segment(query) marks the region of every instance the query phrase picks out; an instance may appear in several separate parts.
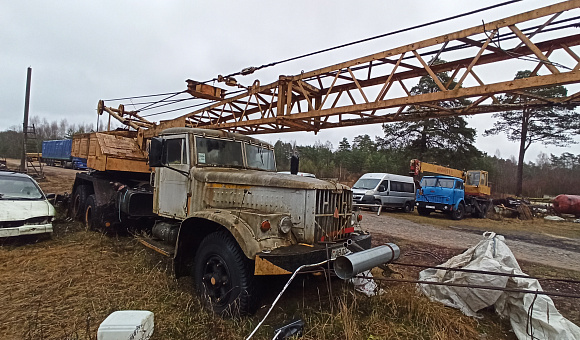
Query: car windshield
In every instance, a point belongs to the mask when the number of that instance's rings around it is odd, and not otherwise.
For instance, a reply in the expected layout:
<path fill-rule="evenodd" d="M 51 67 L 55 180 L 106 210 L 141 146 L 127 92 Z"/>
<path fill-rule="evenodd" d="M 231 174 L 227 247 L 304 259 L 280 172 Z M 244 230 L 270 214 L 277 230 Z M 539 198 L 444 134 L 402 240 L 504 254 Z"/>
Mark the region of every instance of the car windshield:
<path fill-rule="evenodd" d="M 353 189 L 366 189 L 368 190 L 376 188 L 376 187 L 380 181 L 380 179 L 365 179 L 361 178 L 354 184 Z"/>
<path fill-rule="evenodd" d="M 0 199 L 29 199 L 33 200 L 36 199 L 41 199 L 44 197 L 42 193 L 36 185 L 31 179 L 24 177 L 12 177 L 0 176 Z"/>
<path fill-rule="evenodd" d="M 435 178 L 423 178 L 421 182 L 421 186 L 424 187 L 432 187 L 436 186 L 437 179 Z"/>
<path fill-rule="evenodd" d="M 274 152 L 270 150 L 263 147 L 247 144 L 245 144 L 245 148 L 247 160 L 247 164 L 249 168 L 272 171 L 276 171 Z"/>

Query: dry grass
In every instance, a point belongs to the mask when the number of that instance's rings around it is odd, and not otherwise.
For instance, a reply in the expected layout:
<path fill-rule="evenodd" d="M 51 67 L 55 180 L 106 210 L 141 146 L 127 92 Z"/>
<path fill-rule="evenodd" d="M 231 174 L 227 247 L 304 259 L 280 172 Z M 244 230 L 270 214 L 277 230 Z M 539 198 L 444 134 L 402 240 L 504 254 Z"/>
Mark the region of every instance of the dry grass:
<path fill-rule="evenodd" d="M 571 222 L 561 222 L 547 221 L 542 218 L 536 218 L 532 220 L 520 220 L 516 218 L 504 218 L 497 216 L 493 219 L 489 218 L 485 219 L 473 218 L 469 217 L 459 221 L 451 220 L 446 214 L 433 213 L 429 216 L 420 216 L 416 211 L 408 214 L 396 212 L 384 212 L 384 214 L 393 214 L 395 217 L 404 219 L 421 224 L 426 224 L 441 228 L 453 227 L 458 228 L 467 227 L 479 230 L 482 232 L 491 231 L 505 235 L 516 234 L 543 234 L 554 237 L 580 238 L 580 224 Z"/>
<path fill-rule="evenodd" d="M 95 339 L 98 326 L 112 311 L 127 309 L 143 309 L 155 312 L 155 339 L 240 339 L 249 334 L 267 310 L 265 306 L 252 318 L 224 320 L 202 309 L 198 300 L 190 294 L 190 282 L 186 279 L 175 280 L 171 278 L 171 262 L 145 248 L 129 237 L 109 237 L 83 230 L 77 223 L 56 223 L 57 232 L 52 239 L 35 242 L 31 239 L 3 244 L 0 248 L 1 287 L 0 300 L 0 339 Z M 296 318 L 301 318 L 307 323 L 303 339 L 473 339 L 483 332 L 492 332 L 494 338 L 503 338 L 506 325 L 492 317 L 483 323 L 418 295 L 413 286 L 405 285 L 387 286 L 385 295 L 369 298 L 353 292 L 353 288 L 339 280 L 333 280 L 334 303 L 331 308 L 324 279 L 304 274 L 289 290 L 254 339 L 271 339 L 274 329 Z M 287 278 L 268 279 L 265 285 L 264 302 L 270 303 Z"/>

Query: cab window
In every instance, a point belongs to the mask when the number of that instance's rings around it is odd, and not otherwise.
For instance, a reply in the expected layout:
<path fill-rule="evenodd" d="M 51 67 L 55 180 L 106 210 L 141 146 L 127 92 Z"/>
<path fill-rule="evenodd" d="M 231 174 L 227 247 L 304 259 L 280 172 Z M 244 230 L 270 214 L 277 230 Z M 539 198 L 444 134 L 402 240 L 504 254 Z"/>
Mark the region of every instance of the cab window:
<path fill-rule="evenodd" d="M 166 164 L 187 164 L 187 152 L 185 143 L 185 139 L 181 138 L 175 139 L 166 139 L 166 150 L 164 162 Z"/>

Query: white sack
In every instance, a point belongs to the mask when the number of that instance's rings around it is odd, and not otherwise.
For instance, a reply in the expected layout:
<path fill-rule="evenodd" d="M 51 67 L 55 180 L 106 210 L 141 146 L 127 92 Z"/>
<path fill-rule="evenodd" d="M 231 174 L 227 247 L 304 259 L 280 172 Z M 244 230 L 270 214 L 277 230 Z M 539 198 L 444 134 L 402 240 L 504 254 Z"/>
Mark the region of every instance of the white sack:
<path fill-rule="evenodd" d="M 460 309 L 467 316 L 481 317 L 476 313 L 483 308 L 494 305 L 497 313 L 503 317 L 509 317 L 513 329 L 518 339 L 530 339 L 532 334 L 534 339 L 573 339 L 580 340 L 580 328 L 560 315 L 549 296 L 492 290 L 419 284 L 419 289 L 432 300 L 440 302 L 448 306 Z M 504 241 L 504 237 L 493 233 L 487 232 L 483 234 L 485 238 L 475 246 L 443 263 L 443 267 L 461 268 L 524 275 L 511 251 Z M 418 280 L 427 281 L 501 287 L 543 291 L 537 280 L 526 278 L 513 278 L 502 276 L 470 273 L 432 269 L 421 271 Z"/>

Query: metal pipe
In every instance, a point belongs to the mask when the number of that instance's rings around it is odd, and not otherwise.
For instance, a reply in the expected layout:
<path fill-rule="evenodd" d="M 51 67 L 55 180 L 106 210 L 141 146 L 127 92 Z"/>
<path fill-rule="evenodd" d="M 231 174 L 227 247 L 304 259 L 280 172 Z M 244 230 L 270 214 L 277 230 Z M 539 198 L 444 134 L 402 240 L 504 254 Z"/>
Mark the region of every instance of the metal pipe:
<path fill-rule="evenodd" d="M 338 257 L 334 262 L 334 269 L 337 276 L 342 279 L 349 279 L 360 273 L 378 266 L 398 259 L 400 255 L 400 250 L 398 246 L 392 243 L 389 243 L 384 245 L 366 250 Z"/>

